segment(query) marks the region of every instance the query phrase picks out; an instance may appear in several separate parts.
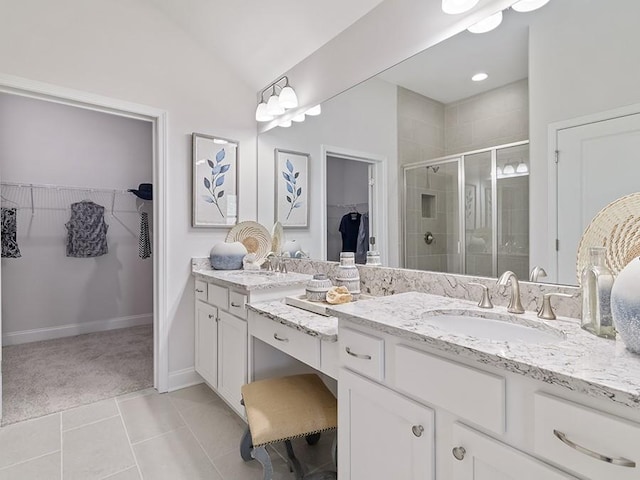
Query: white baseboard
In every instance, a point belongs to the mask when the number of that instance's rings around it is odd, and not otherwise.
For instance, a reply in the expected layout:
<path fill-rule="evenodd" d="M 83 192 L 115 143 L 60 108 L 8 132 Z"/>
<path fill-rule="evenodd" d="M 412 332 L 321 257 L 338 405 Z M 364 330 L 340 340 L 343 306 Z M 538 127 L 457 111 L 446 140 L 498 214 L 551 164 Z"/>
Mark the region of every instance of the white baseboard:
<path fill-rule="evenodd" d="M 153 323 L 153 313 L 145 314 L 94 321 L 90 322 L 64 325 L 60 326 L 27 330 L 7 333 L 2 336 L 2 345 L 4 346 L 21 344 L 44 340 L 48 340 L 65 337 L 129 327 L 151 324 Z"/>
<path fill-rule="evenodd" d="M 169 392 L 199 384 L 204 383 L 204 381 L 201 376 L 197 373 L 193 367 L 189 368 L 171 372 L 169 372 L 168 390 Z"/>

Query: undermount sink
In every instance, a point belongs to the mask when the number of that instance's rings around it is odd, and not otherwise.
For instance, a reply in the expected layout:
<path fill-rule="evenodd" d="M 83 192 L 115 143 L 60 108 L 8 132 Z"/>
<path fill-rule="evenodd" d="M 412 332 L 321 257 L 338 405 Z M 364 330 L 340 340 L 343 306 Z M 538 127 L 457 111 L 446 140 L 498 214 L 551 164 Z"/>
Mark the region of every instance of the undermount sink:
<path fill-rule="evenodd" d="M 522 319 L 514 316 L 471 311 L 442 311 L 438 312 L 432 312 L 422 317 L 425 323 L 438 329 L 444 333 L 491 340 L 540 344 L 556 343 L 567 338 L 563 332 L 541 323 L 526 319 Z"/>

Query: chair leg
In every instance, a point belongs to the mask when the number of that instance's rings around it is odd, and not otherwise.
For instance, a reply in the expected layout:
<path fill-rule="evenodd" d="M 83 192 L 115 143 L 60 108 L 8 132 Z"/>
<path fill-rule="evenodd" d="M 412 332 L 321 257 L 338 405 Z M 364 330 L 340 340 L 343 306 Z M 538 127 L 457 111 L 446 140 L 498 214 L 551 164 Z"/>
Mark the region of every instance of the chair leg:
<path fill-rule="evenodd" d="M 308 445 L 316 445 L 319 441 L 321 437 L 321 433 L 317 433 L 315 434 L 309 435 L 305 437 Z"/>
<path fill-rule="evenodd" d="M 272 480 L 273 472 L 273 468 L 270 457 L 264 446 L 254 448 L 251 452 L 251 456 L 255 459 L 262 465 L 263 469 L 263 480 Z"/>
<path fill-rule="evenodd" d="M 290 461 L 290 465 L 292 466 L 296 476 L 296 480 L 302 480 L 304 477 L 304 470 L 298 459 L 296 457 L 290 440 L 286 440 L 285 443 L 286 448 L 288 457 Z"/>
<path fill-rule="evenodd" d="M 240 454 L 242 459 L 246 462 L 252 460 L 251 452 L 253 448 L 251 433 L 249 427 L 247 427 L 241 439 L 240 446 Z"/>

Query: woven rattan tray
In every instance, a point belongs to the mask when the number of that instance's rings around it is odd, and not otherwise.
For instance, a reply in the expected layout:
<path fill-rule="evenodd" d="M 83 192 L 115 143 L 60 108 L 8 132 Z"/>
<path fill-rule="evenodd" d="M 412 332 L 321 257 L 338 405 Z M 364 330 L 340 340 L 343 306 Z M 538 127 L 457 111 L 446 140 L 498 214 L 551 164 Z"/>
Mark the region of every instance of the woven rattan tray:
<path fill-rule="evenodd" d="M 589 264 L 589 248 L 598 246 L 606 248 L 606 258 L 608 266 L 616 276 L 633 258 L 640 256 L 640 193 L 633 193 L 617 200 L 604 207 L 593 219 L 584 231 L 578 249 L 576 271 L 579 284 L 580 283 L 582 270 Z"/>

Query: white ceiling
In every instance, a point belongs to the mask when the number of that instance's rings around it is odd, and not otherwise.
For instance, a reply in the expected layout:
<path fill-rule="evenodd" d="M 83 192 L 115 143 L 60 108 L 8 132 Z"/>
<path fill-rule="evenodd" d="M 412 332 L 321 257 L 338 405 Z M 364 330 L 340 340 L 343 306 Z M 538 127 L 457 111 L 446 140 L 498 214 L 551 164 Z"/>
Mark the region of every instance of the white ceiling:
<path fill-rule="evenodd" d="M 147 0 L 150 4 L 164 13 L 206 49 L 220 58 L 253 89 L 258 91 L 340 33 L 383 1 L 381 0 L 209 0 Z"/>
<path fill-rule="evenodd" d="M 495 30 L 482 34 L 475 34 L 465 31 L 395 66 L 379 75 L 383 80 L 399 85 L 445 104 L 469 97 L 518 80 L 528 77 L 528 26 L 534 14 L 520 14 L 511 10 L 505 10 L 502 24 Z M 486 72 L 490 77 L 482 82 L 471 82 L 471 76 L 479 72 Z"/>

